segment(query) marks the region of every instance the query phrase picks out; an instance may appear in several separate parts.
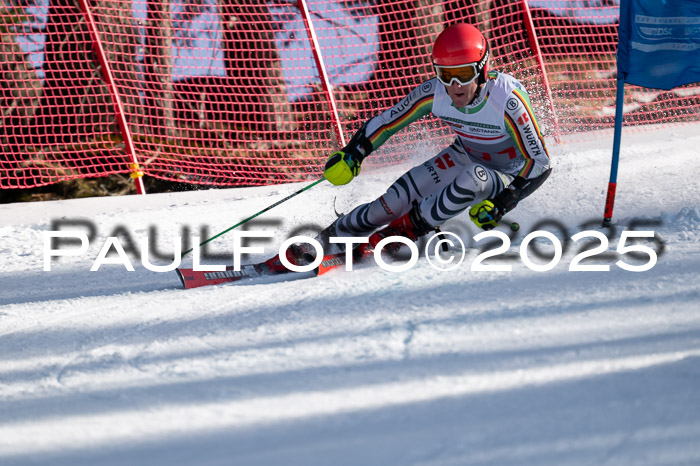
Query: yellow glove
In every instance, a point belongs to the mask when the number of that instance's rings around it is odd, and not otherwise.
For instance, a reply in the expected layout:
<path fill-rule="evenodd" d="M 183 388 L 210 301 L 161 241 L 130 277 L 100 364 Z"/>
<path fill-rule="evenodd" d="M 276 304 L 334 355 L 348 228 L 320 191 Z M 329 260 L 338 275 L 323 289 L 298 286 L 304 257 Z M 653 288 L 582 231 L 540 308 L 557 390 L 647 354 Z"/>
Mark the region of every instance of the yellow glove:
<path fill-rule="evenodd" d="M 343 185 L 349 183 L 353 178 L 359 174 L 362 156 L 351 152 L 347 151 L 336 151 L 330 155 L 326 163 L 324 171 L 324 177 L 330 181 L 333 185 Z"/>
<path fill-rule="evenodd" d="M 365 134 L 368 121 L 365 121 L 353 136 L 346 146 L 340 150 L 332 153 L 327 160 L 324 171 L 324 177 L 330 181 L 333 185 L 343 185 L 349 183 L 360 171 L 360 166 L 364 158 L 373 151 L 373 146 L 371 142 Z"/>
<path fill-rule="evenodd" d="M 503 208 L 499 206 L 499 203 L 494 203 L 494 200 L 487 199 L 475 205 L 470 209 L 469 214 L 472 221 L 480 228 L 484 230 L 490 230 L 497 227 L 499 222 L 505 213 Z"/>

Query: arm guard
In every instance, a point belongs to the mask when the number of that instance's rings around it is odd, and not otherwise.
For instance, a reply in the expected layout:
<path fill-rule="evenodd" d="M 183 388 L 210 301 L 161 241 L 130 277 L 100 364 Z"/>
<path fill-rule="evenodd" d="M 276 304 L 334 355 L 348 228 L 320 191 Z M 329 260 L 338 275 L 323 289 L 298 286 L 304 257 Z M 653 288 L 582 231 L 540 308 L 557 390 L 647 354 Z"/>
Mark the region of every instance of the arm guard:
<path fill-rule="evenodd" d="M 368 122 L 366 120 L 355 133 L 351 139 L 342 150 L 342 152 L 349 153 L 353 155 L 357 160 L 359 164 L 360 162 L 374 150 L 371 142 L 365 134 Z"/>

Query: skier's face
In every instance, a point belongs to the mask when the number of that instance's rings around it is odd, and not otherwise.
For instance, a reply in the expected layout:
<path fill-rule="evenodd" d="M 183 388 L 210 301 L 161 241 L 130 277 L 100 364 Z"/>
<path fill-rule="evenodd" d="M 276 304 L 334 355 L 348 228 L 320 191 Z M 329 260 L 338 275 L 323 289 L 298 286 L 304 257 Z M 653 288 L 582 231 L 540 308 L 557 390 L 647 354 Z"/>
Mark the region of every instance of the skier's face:
<path fill-rule="evenodd" d="M 447 93 L 450 96 L 455 107 L 459 108 L 464 107 L 473 100 L 478 86 L 476 79 L 467 85 L 461 85 L 454 80 L 450 86 L 446 86 Z"/>

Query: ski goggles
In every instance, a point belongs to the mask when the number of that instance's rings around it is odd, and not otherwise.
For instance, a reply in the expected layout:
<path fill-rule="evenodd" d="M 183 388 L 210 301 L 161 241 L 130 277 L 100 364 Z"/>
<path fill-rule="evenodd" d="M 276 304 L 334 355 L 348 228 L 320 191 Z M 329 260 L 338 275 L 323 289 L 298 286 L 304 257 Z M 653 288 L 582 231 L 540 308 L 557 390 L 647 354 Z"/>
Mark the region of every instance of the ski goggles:
<path fill-rule="evenodd" d="M 439 81 L 446 86 L 450 86 L 454 80 L 455 81 L 462 86 L 468 85 L 476 79 L 478 75 L 476 63 L 471 63 L 467 64 L 454 66 L 448 66 L 434 65 L 436 74 Z"/>

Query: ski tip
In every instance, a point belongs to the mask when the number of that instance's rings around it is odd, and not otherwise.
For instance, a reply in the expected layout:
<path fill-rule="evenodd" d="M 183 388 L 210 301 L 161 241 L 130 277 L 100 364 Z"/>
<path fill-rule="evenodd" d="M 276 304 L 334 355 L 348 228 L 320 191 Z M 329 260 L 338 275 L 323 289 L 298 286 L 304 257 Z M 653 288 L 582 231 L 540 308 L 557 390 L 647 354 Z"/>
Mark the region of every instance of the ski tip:
<path fill-rule="evenodd" d="M 187 287 L 185 281 L 185 279 L 182 273 L 179 268 L 175 270 L 176 271 L 179 278 L 183 287 L 183 289 L 186 289 Z"/>

